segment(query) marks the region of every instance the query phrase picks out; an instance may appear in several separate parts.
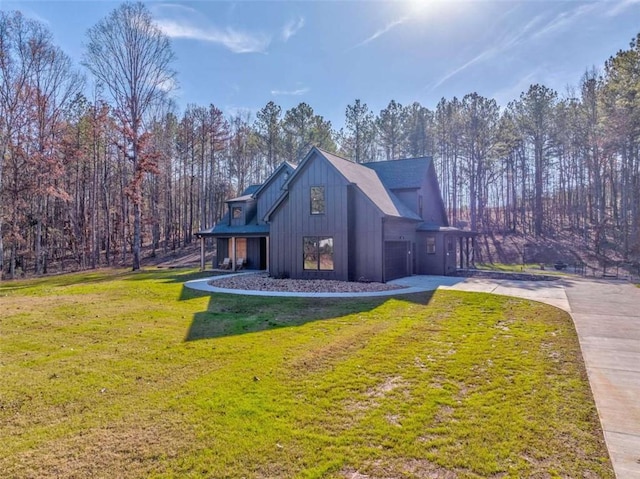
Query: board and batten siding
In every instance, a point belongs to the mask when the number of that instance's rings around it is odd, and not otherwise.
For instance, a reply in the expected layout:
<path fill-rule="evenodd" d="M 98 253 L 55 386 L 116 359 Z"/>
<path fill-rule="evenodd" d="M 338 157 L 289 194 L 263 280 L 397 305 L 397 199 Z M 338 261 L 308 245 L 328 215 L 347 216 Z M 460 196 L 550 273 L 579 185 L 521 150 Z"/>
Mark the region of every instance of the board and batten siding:
<path fill-rule="evenodd" d="M 289 170 L 284 169 L 274 178 L 270 182 L 260 193 L 257 202 L 257 218 L 258 224 L 264 224 L 264 218 L 270 208 L 274 205 L 276 201 L 283 193 L 282 188 L 288 177 L 286 174 Z"/>
<path fill-rule="evenodd" d="M 288 196 L 275 212 L 271 215 L 270 228 L 270 271 L 275 276 L 286 276 L 305 279 L 327 279 L 348 280 L 349 251 L 348 218 L 348 182 L 330 163 L 320 156 L 308 160 L 305 165 L 301 166 L 304 170 L 296 173 L 297 176 L 289 186 Z M 303 238 L 306 236 L 332 237 L 334 250 L 334 271 L 312 271 L 303 269 Z M 312 215 L 310 211 L 310 190 L 311 186 L 323 186 L 325 190 L 325 214 Z"/>
<path fill-rule="evenodd" d="M 428 169 L 428 173 L 423 180 L 419 193 L 419 194 L 423 196 L 423 214 L 422 216 L 425 221 L 445 226 L 448 225 L 446 214 L 443 208 L 440 191 L 434 166 L 432 162 Z"/>
<path fill-rule="evenodd" d="M 446 259 L 445 242 L 445 238 L 443 234 L 438 232 L 420 232 L 417 236 L 417 244 L 419 261 L 417 274 L 432 275 L 442 275 L 446 274 L 445 263 Z M 435 254 L 427 254 L 427 237 L 435 237 Z"/>
<path fill-rule="evenodd" d="M 419 189 L 414 188 L 410 189 L 400 189 L 392 190 L 393 194 L 405 205 L 418 215 L 419 213 L 419 209 L 418 198 L 419 194 L 422 194 Z"/>
<path fill-rule="evenodd" d="M 370 281 L 383 282 L 383 274 L 382 249 L 383 242 L 382 234 L 382 214 L 376 206 L 355 186 L 349 186 L 349 201 L 350 205 L 349 218 L 349 245 L 350 281 Z"/>

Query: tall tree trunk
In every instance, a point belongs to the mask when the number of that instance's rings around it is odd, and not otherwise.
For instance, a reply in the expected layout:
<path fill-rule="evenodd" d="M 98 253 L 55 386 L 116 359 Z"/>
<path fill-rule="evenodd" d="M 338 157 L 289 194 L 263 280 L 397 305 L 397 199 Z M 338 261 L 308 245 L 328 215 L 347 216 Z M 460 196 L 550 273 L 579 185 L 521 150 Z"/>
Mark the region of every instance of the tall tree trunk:
<path fill-rule="evenodd" d="M 133 250 L 132 248 L 133 257 L 132 270 L 136 271 L 140 269 L 141 236 L 141 211 L 139 201 L 133 201 L 133 214 L 134 218 L 133 231 Z"/>

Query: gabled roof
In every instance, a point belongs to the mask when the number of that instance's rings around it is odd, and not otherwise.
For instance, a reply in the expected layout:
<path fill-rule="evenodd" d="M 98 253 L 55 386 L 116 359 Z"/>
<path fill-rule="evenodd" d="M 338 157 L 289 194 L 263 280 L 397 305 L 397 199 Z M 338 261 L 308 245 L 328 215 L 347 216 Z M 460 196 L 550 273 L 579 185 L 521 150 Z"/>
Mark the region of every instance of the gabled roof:
<path fill-rule="evenodd" d="M 296 168 L 296 166 L 290 163 L 285 161 L 278 166 L 264 183 L 252 193 L 256 199 L 264 189 L 271 183 L 283 172 L 288 172 L 290 175 Z"/>
<path fill-rule="evenodd" d="M 421 183 L 426 176 L 433 159 L 429 157 L 416 158 L 402 159 L 387 161 L 365 163 L 362 165 L 375 171 L 384 184 L 390 189 L 400 189 L 421 188 Z"/>
<path fill-rule="evenodd" d="M 423 220 L 419 216 L 398 199 L 383 183 L 375 171 L 369 168 L 315 147 L 313 147 L 284 185 L 285 190 L 302 172 L 305 164 L 316 154 L 323 157 L 349 182 L 357 186 L 368 199 L 386 216 L 404 218 L 419 221 Z M 274 212 L 286 197 L 286 191 L 266 214 L 267 219 Z"/>
<path fill-rule="evenodd" d="M 317 148 L 318 152 L 326 158 L 349 182 L 354 184 L 380 209 L 382 213 L 388 216 L 419 220 L 423 219 L 409 208 L 392 193 L 385 185 L 379 176 L 376 171 L 336 155 Z"/>
<path fill-rule="evenodd" d="M 230 202 L 237 202 L 246 201 L 253 198 L 254 194 L 259 190 L 262 185 L 250 185 L 245 189 L 241 195 L 241 196 L 234 198 L 226 200 L 225 202 L 229 203 Z"/>
<path fill-rule="evenodd" d="M 226 236 L 249 235 L 263 235 L 269 233 L 269 225 L 258 224 L 255 208 L 247 210 L 246 224 L 242 225 L 230 225 L 230 212 L 227 212 L 215 226 L 211 228 L 197 232 L 196 236 Z M 224 201 L 227 203 L 240 202 L 246 202 L 257 199 L 263 190 L 277 177 L 284 172 L 292 173 L 296 167 L 287 162 L 283 162 L 274 171 L 264 183 L 260 185 L 249 185 L 243 192 L 241 196 Z"/>

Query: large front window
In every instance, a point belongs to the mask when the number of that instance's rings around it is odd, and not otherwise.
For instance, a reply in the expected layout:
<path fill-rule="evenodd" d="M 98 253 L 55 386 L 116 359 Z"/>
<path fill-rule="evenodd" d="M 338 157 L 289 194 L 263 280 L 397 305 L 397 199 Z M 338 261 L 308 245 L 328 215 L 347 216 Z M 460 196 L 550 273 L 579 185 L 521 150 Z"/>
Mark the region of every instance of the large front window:
<path fill-rule="evenodd" d="M 313 270 L 330 271 L 334 269 L 334 262 L 333 237 L 325 237 L 309 236 L 307 237 L 303 237 L 303 270 Z"/>
<path fill-rule="evenodd" d="M 312 215 L 321 214 L 325 214 L 325 190 L 323 186 L 312 186 L 310 190 L 310 210 Z"/>

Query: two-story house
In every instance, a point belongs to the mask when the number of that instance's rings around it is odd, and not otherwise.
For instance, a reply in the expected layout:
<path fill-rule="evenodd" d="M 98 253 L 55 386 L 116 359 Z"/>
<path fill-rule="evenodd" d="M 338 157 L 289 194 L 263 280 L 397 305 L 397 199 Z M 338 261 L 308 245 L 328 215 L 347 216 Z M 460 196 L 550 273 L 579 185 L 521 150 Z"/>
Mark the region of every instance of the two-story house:
<path fill-rule="evenodd" d="M 217 258 L 229 257 L 236 261 L 240 258 L 248 262 L 248 268 L 267 269 L 274 276 L 283 277 L 383 282 L 412 274 L 449 274 L 455 271 L 458 256 L 461 267 L 470 265 L 474 233 L 449 227 L 432 160 L 428 157 L 359 164 L 313 147 L 296 168 L 286 163 L 280 166 L 263 185 L 251 187 L 240 197 L 228 201 L 228 214 L 211 230 L 199 232 L 200 237 L 212 236 L 217 238 Z"/>

